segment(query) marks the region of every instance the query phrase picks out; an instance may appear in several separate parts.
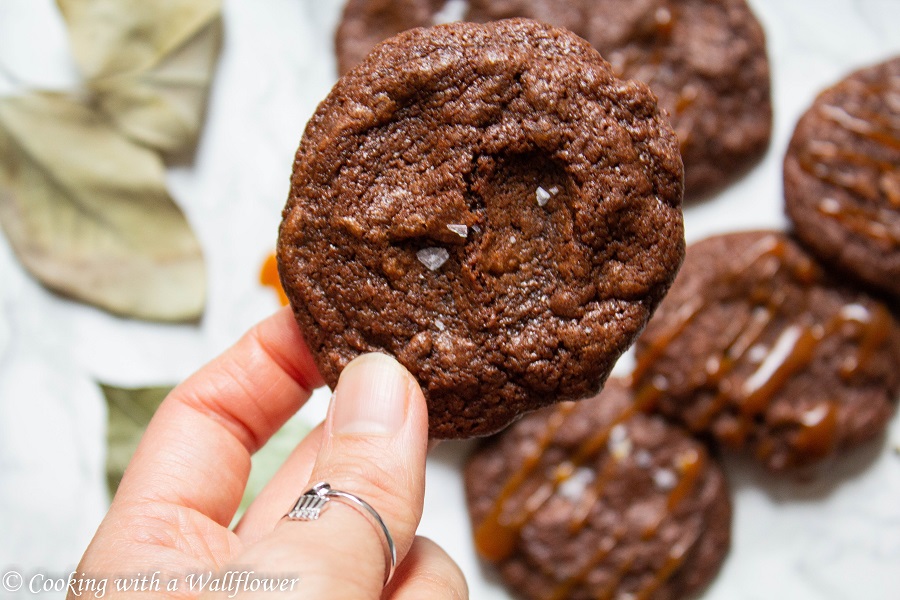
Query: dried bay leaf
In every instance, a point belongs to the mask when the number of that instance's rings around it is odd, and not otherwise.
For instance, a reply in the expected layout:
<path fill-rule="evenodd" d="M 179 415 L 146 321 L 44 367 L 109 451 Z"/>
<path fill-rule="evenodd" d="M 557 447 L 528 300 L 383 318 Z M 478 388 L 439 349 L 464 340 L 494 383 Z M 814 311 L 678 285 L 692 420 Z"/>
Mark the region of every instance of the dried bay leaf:
<path fill-rule="evenodd" d="M 106 463 L 107 483 L 111 498 L 114 494 L 145 430 L 156 410 L 173 387 L 154 387 L 130 389 L 100 384 L 106 400 L 108 413 L 107 440 L 107 458 Z"/>
<path fill-rule="evenodd" d="M 174 386 L 135 388 L 123 388 L 100 383 L 107 405 L 107 456 L 106 465 L 107 481 L 110 497 L 114 495 L 128 465 L 136 450 L 141 438 L 156 410 Z M 301 416 L 295 414 L 267 442 L 262 448 L 253 455 L 250 474 L 240 506 L 234 518 L 235 525 L 249 506 L 275 474 L 298 444 L 310 432 L 310 427 Z"/>
<path fill-rule="evenodd" d="M 201 127 L 214 54 L 210 54 L 204 45 L 193 43 L 178 52 L 152 70 L 140 74 L 117 76 L 91 82 L 90 87 L 96 92 L 101 109 L 111 116 L 121 130 L 138 142 L 154 148 L 168 155 L 176 155 L 191 148 L 195 145 Z M 185 68 L 184 56 L 204 54 L 198 61 L 194 62 L 195 68 Z M 207 37 L 197 37 L 200 42 L 206 43 Z"/>
<path fill-rule="evenodd" d="M 214 65 L 221 45 L 222 33 L 220 0 L 159 0 L 152 2 L 137 0 L 58 0 L 58 4 L 67 23 L 75 57 L 100 108 L 108 114 L 120 129 L 137 141 L 168 154 L 178 153 L 193 145 L 199 132 Z"/>
<path fill-rule="evenodd" d="M 205 304 L 206 278 L 201 249 L 184 216 L 166 191 L 164 166 L 158 154 L 125 138 L 86 102 L 70 96 L 50 94 L 0 98 L 0 223 L 22 264 L 49 288 L 121 315 L 160 321 L 185 321 L 198 319 Z"/>

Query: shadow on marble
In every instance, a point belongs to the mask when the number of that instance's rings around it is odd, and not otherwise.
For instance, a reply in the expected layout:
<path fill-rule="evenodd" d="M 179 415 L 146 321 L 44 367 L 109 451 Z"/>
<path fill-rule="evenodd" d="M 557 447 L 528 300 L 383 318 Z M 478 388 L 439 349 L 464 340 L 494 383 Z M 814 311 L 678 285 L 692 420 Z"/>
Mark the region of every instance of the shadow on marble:
<path fill-rule="evenodd" d="M 733 494 L 738 494 L 742 489 L 751 488 L 765 492 L 773 502 L 780 504 L 798 502 L 814 502 L 824 500 L 830 496 L 839 488 L 865 475 L 883 455 L 890 454 L 890 458 L 900 459 L 889 446 L 886 434 L 882 434 L 879 438 L 824 462 L 808 470 L 784 473 L 771 473 L 749 456 L 739 456 L 731 455 L 720 457 L 726 472 Z"/>

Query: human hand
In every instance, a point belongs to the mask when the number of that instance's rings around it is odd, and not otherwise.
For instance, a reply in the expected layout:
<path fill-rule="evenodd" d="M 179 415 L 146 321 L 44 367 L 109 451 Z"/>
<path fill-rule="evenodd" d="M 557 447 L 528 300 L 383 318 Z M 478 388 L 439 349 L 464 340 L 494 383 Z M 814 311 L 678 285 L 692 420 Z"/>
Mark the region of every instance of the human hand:
<path fill-rule="evenodd" d="M 414 535 L 422 513 L 427 435 L 427 412 L 422 392 L 412 376 L 393 359 L 376 353 L 359 357 L 343 370 L 324 423 L 303 439 L 232 531 L 228 527 L 240 503 L 250 469 L 250 458 L 306 401 L 322 380 L 289 310 L 283 310 L 253 328 L 237 344 L 173 390 L 154 416 L 125 474 L 111 506 L 77 569 L 81 578 L 131 577 L 159 572 L 156 597 L 194 597 L 202 594 L 185 579 L 187 575 L 252 571 L 255 578 L 297 579 L 288 592 L 246 592 L 232 588 L 212 597 L 302 598 L 419 600 L 468 598 L 466 583 L 458 567 L 437 544 Z M 382 590 L 387 568 L 382 531 L 360 511 L 344 503 L 331 501 L 319 520 L 302 522 L 281 519 L 301 494 L 319 480 L 357 496 L 374 507 L 385 522 L 396 545 L 398 566 L 388 586 Z M 107 587 L 105 598 L 126 594 Z M 70 591 L 69 600 L 79 599 Z"/>

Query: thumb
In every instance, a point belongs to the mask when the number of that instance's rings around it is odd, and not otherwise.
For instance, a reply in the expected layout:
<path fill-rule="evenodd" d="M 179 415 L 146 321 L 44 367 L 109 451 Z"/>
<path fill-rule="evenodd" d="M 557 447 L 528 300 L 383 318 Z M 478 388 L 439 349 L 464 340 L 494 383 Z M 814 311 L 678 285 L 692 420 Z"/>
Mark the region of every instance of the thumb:
<path fill-rule="evenodd" d="M 412 545 L 422 512 L 427 446 L 427 411 L 421 390 L 409 372 L 392 358 L 382 354 L 368 354 L 351 361 L 342 372 L 326 419 L 322 443 L 308 484 L 297 491 L 298 495 L 317 482 L 327 482 L 332 489 L 353 494 L 371 505 L 385 522 L 396 546 L 398 563 Z M 366 511 L 341 500 L 331 500 L 316 521 L 280 521 L 274 532 L 262 540 L 238 560 L 242 567 L 258 566 L 257 572 L 295 573 L 300 579 L 297 597 L 323 597 L 359 600 L 380 598 L 389 563 L 386 559 L 384 533 Z"/>

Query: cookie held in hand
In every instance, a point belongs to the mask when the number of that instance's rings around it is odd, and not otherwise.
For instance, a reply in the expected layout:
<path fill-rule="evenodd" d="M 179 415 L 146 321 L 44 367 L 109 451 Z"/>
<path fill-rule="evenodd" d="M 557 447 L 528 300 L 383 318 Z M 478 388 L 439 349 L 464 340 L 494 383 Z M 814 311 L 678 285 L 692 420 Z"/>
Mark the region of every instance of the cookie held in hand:
<path fill-rule="evenodd" d="M 683 171 L 676 138 L 645 85 L 616 79 L 597 52 L 571 32 L 526 20 L 511 20 L 482 25 L 461 23 L 405 32 L 379 46 L 362 65 L 341 78 L 309 122 L 296 157 L 290 194 L 279 233 L 278 258 L 282 283 L 323 377 L 333 387 L 342 368 L 358 354 L 375 351 L 393 355 L 420 381 L 428 403 L 431 435 L 443 439 L 497 432 L 521 414 L 558 401 L 582 398 L 597 393 L 619 355 L 628 348 L 668 289 L 683 257 L 682 191 Z"/>

